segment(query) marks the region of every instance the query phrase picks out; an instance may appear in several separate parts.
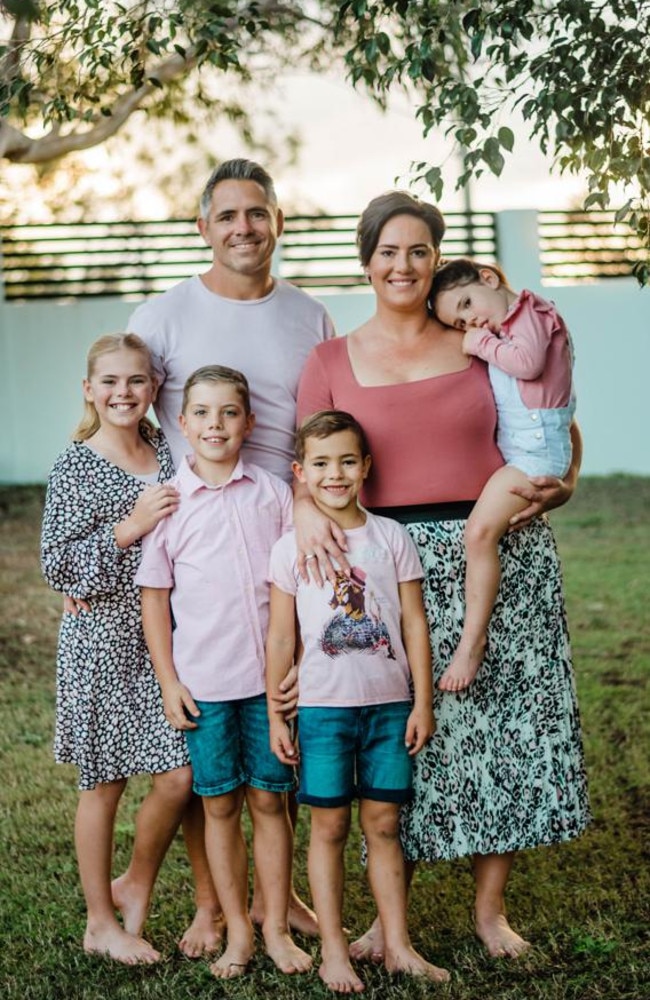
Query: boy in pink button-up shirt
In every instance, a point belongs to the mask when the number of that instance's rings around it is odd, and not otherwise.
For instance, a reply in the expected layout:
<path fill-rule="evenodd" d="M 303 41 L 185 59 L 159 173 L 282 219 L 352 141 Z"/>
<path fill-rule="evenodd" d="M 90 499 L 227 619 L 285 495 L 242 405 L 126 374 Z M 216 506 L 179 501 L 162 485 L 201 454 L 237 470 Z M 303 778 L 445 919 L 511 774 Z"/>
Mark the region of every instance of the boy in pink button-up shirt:
<path fill-rule="evenodd" d="M 292 495 L 284 481 L 241 459 L 241 446 L 254 425 L 247 380 L 240 372 L 217 365 L 199 369 L 186 381 L 180 422 L 194 454 L 184 459 L 174 483 L 180 494 L 179 509 L 166 520 L 165 531 L 155 530 L 143 540 L 143 556 L 135 579 L 142 589 L 142 613 L 145 635 L 160 685 L 167 719 L 176 729 L 185 730 L 193 769 L 193 786 L 204 802 L 208 863 L 227 923 L 227 947 L 210 969 L 218 979 L 243 975 L 254 951 L 254 933 L 248 911 L 246 850 L 240 819 L 244 799 L 253 818 L 256 868 L 265 904 L 263 934 L 267 952 L 281 972 L 308 972 L 312 959 L 292 942 L 287 921 L 291 873 L 292 838 L 285 795 L 293 786 L 293 771 L 271 754 L 265 693 L 264 654 L 269 602 L 268 565 L 271 548 L 291 524 Z"/>
<path fill-rule="evenodd" d="M 572 378 L 573 355 L 569 332 L 553 304 L 527 290 L 515 293 L 499 267 L 461 258 L 449 262 L 436 272 L 429 297 L 437 317 L 446 325 L 464 331 L 463 352 L 486 360 L 497 409 L 497 444 L 507 464 L 495 472 L 487 482 L 466 524 L 465 539 L 467 559 L 465 621 L 460 641 L 449 666 L 439 681 L 439 688 L 456 693 L 470 685 L 477 674 L 487 642 L 487 629 L 500 584 L 499 538 L 508 530 L 512 516 L 522 510 L 526 503 L 513 489 L 528 488 L 533 477 L 564 477 L 571 463 L 572 451 L 570 428 L 576 407 Z"/>

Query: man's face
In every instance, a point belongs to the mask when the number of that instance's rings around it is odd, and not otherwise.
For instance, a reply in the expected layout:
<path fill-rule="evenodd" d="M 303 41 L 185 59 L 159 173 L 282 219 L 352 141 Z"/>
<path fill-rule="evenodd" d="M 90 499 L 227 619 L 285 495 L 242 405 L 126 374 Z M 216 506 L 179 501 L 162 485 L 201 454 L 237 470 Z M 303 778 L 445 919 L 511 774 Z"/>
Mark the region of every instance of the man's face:
<path fill-rule="evenodd" d="M 268 202 L 262 187 L 253 180 L 226 180 L 218 184 L 213 191 L 209 219 L 198 218 L 198 227 L 203 239 L 213 250 L 213 261 L 229 271 L 243 275 L 255 275 L 261 273 L 270 273 L 272 255 L 283 226 L 283 218 L 280 210 Z"/>

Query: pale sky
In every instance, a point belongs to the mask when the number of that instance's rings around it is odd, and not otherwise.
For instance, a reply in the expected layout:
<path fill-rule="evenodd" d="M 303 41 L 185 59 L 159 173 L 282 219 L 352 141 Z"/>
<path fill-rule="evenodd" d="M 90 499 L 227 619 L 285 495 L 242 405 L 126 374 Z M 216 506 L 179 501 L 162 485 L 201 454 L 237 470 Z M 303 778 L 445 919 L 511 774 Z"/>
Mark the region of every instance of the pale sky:
<path fill-rule="evenodd" d="M 411 161 L 439 162 L 447 158 L 442 206 L 448 210 L 463 208 L 463 194 L 454 191 L 458 162 L 439 133 L 423 140 L 420 121 L 416 120 L 405 96 L 397 95 L 387 113 L 383 114 L 363 92 L 356 92 L 342 79 L 321 75 L 298 73 L 280 78 L 283 117 L 295 124 L 303 140 L 298 166 L 276 176 L 280 201 L 307 202 L 300 208 L 308 209 L 310 202 L 333 214 L 359 211 L 372 197 L 395 185 L 395 178 L 401 178 L 399 186 L 407 186 Z M 491 211 L 509 208 L 563 208 L 576 206 L 585 195 L 584 181 L 570 175 L 551 174 L 552 162 L 518 128 L 514 154 L 506 154 L 506 165 L 499 179 L 488 173 L 471 187 L 474 208 Z"/>

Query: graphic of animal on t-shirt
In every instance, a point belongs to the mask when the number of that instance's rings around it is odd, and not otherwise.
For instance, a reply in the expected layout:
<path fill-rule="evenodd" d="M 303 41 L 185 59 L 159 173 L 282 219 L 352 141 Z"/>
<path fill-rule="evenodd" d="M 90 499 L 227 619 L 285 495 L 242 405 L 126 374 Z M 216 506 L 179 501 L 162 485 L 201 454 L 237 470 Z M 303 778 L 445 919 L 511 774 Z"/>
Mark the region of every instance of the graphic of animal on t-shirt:
<path fill-rule="evenodd" d="M 388 659 L 396 659 L 388 630 L 381 618 L 379 606 L 370 590 L 368 594 L 368 610 L 366 610 L 366 574 L 358 567 L 353 567 L 349 578 L 341 571 L 337 571 L 335 584 L 329 606 L 337 610 L 335 614 L 326 624 L 321 635 L 320 646 L 324 653 L 332 658 L 348 652 L 384 653 Z"/>

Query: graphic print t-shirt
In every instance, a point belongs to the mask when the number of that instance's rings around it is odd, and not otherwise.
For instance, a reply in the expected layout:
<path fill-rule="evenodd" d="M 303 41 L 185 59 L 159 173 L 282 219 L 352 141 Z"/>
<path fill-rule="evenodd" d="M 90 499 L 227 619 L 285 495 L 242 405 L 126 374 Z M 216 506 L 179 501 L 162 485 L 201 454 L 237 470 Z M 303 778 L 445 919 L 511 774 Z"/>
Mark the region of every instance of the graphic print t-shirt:
<path fill-rule="evenodd" d="M 299 668 L 299 706 L 363 706 L 410 700 L 410 673 L 401 637 L 399 583 L 422 579 L 423 573 L 417 550 L 406 530 L 397 522 L 367 513 L 366 525 L 345 532 L 348 548 L 347 557 L 352 570 L 351 577 L 339 572 L 335 587 L 328 580 L 321 589 L 313 583 L 305 584 L 297 570 L 294 532 L 287 533 L 272 548 L 269 579 L 278 589 L 295 597 L 304 651 Z"/>

